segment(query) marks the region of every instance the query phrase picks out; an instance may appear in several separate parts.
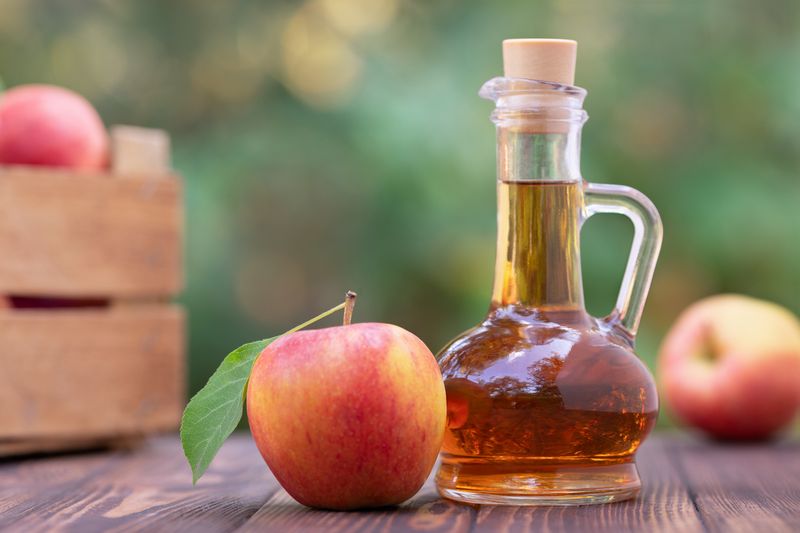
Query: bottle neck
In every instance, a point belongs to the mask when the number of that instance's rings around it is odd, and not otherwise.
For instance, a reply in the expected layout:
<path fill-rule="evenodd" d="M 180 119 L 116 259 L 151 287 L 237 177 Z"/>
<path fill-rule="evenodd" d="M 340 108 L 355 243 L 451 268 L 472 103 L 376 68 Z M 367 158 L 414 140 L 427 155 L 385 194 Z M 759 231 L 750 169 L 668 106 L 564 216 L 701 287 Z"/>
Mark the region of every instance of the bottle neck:
<path fill-rule="evenodd" d="M 497 176 L 499 181 L 515 182 L 520 181 L 581 181 L 580 168 L 580 125 L 563 125 L 553 129 L 566 131 L 540 132 L 536 129 L 530 130 L 524 127 L 498 124 L 497 131 Z"/>
<path fill-rule="evenodd" d="M 533 120 L 497 121 L 498 197 L 498 241 L 492 307 L 515 307 L 554 310 L 584 309 L 579 249 L 579 235 L 583 196 L 583 189 L 579 165 L 580 123 L 549 123 L 545 126 L 540 117 Z"/>

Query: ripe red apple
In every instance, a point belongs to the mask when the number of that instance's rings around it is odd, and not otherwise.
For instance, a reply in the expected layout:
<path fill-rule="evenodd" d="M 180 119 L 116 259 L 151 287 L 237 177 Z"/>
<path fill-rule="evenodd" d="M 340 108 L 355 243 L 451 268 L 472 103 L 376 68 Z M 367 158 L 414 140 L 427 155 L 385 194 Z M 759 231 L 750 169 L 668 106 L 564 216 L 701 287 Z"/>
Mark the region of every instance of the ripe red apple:
<path fill-rule="evenodd" d="M 108 135 L 97 112 L 85 98 L 64 88 L 44 85 L 22 85 L 0 94 L 0 164 L 38 165 L 93 170 L 104 168 L 108 158 Z"/>
<path fill-rule="evenodd" d="M 663 342 L 659 357 L 659 376 L 666 403 L 681 420 L 719 439 L 763 439 L 791 423 L 800 406 L 800 321 L 789 311 L 775 304 L 739 295 L 720 295 L 697 302 L 684 311 Z"/>
<path fill-rule="evenodd" d="M 247 391 L 247 412 L 251 430 L 259 450 L 278 481 L 293 498 L 306 506 L 341 510 L 398 504 L 414 495 L 424 483 L 436 460 L 443 438 L 446 415 L 445 391 L 438 366 L 432 354 L 422 341 L 404 329 L 388 324 L 363 323 L 289 334 L 270 344 L 259 356 L 252 371 Z"/>

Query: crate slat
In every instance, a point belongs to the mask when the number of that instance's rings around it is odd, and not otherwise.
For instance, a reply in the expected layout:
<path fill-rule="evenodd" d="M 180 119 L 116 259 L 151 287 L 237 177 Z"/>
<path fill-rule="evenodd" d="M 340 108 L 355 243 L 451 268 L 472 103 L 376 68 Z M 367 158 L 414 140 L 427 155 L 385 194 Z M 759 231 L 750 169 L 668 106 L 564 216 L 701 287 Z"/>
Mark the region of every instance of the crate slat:
<path fill-rule="evenodd" d="M 170 140 L 168 134 L 162 130 L 123 125 L 112 126 L 110 133 L 112 158 L 111 163 L 111 169 L 114 174 L 147 174 L 160 173 L 164 175 L 168 174 L 171 167 L 170 160 Z"/>
<path fill-rule="evenodd" d="M 66 442 L 76 439 L 115 438 L 177 428 L 184 403 L 184 314 L 179 307 L 167 304 L 144 304 L 117 308 L 70 310 L 0 310 L 0 442 L 12 443 L 17 440 L 58 442 L 60 437 Z"/>
<path fill-rule="evenodd" d="M 40 295 L 58 297 L 144 298 L 175 296 L 183 286 L 182 259 L 183 225 L 182 202 L 182 182 L 177 176 L 160 174 L 144 175 L 85 174 L 32 167 L 0 167 L 0 294 Z"/>

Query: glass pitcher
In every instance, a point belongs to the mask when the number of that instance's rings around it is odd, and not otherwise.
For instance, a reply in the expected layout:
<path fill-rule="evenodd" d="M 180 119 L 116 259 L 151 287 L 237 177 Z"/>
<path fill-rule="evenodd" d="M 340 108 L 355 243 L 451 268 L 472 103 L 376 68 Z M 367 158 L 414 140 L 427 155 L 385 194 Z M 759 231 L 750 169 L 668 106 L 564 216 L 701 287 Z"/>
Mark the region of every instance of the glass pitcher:
<path fill-rule="evenodd" d="M 489 311 L 483 322 L 451 341 L 438 355 L 447 393 L 448 423 L 436 482 L 443 497 L 477 504 L 552 505 L 599 503 L 634 497 L 641 485 L 634 461 L 634 453 L 655 424 L 658 410 L 656 387 L 649 371 L 633 352 L 633 344 L 663 236 L 658 211 L 644 195 L 630 187 L 588 183 L 582 180 L 579 164 L 580 130 L 588 115 L 581 107 L 587 91 L 573 85 L 505 76 L 488 81 L 479 94 L 497 103 L 492 118 L 497 130 L 498 240 L 493 294 Z M 578 236 L 582 223 L 596 213 L 625 214 L 634 224 L 634 238 L 616 306 L 608 316 L 596 319 L 585 312 Z"/>

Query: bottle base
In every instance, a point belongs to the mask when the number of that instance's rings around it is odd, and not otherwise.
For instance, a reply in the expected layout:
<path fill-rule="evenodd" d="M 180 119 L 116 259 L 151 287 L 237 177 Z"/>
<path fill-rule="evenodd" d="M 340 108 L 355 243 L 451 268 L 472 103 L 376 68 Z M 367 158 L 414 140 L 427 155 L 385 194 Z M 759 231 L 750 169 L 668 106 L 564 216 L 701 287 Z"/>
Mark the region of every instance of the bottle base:
<path fill-rule="evenodd" d="M 530 506 L 542 505 L 551 506 L 564 506 L 609 503 L 633 498 L 640 492 L 641 484 L 635 464 L 631 461 L 623 463 L 590 465 L 517 463 L 473 460 L 466 463 L 449 460 L 443 453 L 442 464 L 437 474 L 437 487 L 441 496 L 448 499 L 471 504 Z"/>

